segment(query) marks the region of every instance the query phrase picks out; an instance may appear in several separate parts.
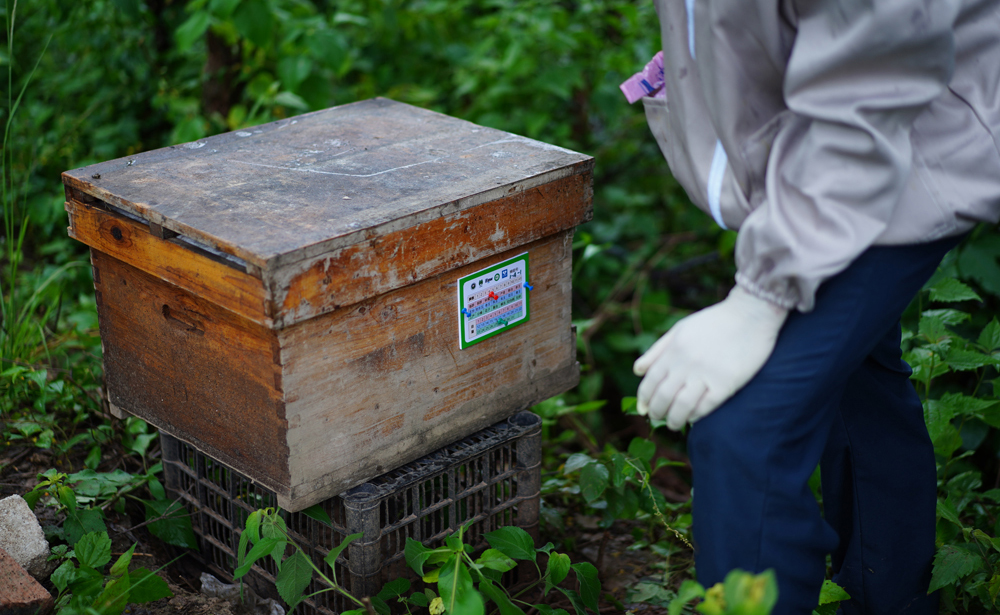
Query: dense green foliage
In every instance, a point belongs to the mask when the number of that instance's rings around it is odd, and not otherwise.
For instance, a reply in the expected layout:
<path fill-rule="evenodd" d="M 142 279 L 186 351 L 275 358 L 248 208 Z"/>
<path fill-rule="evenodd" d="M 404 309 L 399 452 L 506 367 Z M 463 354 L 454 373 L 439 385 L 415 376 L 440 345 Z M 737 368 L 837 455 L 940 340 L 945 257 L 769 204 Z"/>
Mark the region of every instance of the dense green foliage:
<path fill-rule="evenodd" d="M 153 436 L 141 422 L 111 422 L 102 414 L 100 350 L 92 285 L 84 248 L 66 237 L 60 171 L 372 96 L 385 96 L 595 155 L 594 220 L 577 231 L 574 305 L 583 375 L 579 388 L 536 409 L 546 419 L 546 517 L 555 536 L 567 512 L 581 511 L 600 517 L 604 528 L 621 519 L 632 521 L 637 545 L 664 557 L 663 578 L 644 585 L 632 597 L 667 604 L 689 572 L 689 505 L 667 501 L 651 483 L 657 451 L 672 450 L 683 460 L 683 438 L 659 430 L 652 436 L 621 412 L 639 381 L 629 369 L 634 358 L 684 314 L 721 298 L 732 284 L 734 234 L 720 231 L 690 204 L 669 174 L 638 107 L 628 107 L 616 86 L 646 62 L 660 45 L 652 3 L 623 0 L 99 0 L 79 4 L 55 0 L 0 0 L 6 19 L 0 54 L 0 74 L 7 75 L 0 116 L 5 128 L 3 154 L 2 321 L 0 332 L 0 408 L 5 446 L 37 446 L 69 464 L 71 456 L 96 473 L 113 445 L 138 461 L 130 480 L 155 481 L 154 468 L 143 460 Z M 997 368 L 1000 363 L 1000 336 L 993 317 L 1000 302 L 1000 234 L 983 227 L 949 257 L 939 277 L 906 314 L 907 348 L 940 461 L 939 550 L 934 579 L 947 613 L 994 612 L 1000 587 L 1000 522 L 994 512 L 1000 486 Z M 45 477 L 56 491 L 38 493 L 62 515 L 101 507 L 100 491 L 85 507 L 68 499 L 97 484 L 76 472 Z M 84 526 L 71 530 L 70 543 L 85 536 Z M 168 512 L 149 503 L 151 520 Z M 105 488 L 117 478 L 98 473 Z"/>

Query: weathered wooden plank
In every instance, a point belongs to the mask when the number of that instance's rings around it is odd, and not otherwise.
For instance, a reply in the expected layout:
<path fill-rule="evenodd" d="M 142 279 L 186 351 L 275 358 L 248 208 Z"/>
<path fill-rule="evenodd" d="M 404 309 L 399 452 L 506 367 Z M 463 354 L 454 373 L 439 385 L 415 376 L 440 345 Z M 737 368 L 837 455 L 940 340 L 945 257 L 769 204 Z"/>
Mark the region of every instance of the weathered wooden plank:
<path fill-rule="evenodd" d="M 287 427 L 282 400 L 281 367 L 277 362 L 275 332 L 218 306 L 209 300 L 142 271 L 98 250 L 91 250 L 108 391 L 111 403 L 190 443 L 219 460 L 239 469 L 276 492 L 289 491 L 288 449 L 285 436 Z"/>
<path fill-rule="evenodd" d="M 373 99 L 188 143 L 92 165 L 62 174 L 66 186 L 133 213 L 150 222 L 235 256 L 268 271 L 369 239 L 363 232 L 388 233 L 499 198 L 512 186 L 535 187 L 575 173 L 589 173 L 594 161 L 589 156 L 386 99 Z"/>
<path fill-rule="evenodd" d="M 70 222 L 69 235 L 97 250 L 189 291 L 258 324 L 272 324 L 265 311 L 268 306 L 264 285 L 260 279 L 202 255 L 172 241 L 154 236 L 145 225 L 91 205 L 72 200 L 65 203 Z"/>
<path fill-rule="evenodd" d="M 544 239 L 409 286 L 280 330 L 292 488 L 283 505 L 307 506 L 433 450 L 541 400 L 573 387 L 578 379 L 570 311 L 572 230 Z M 456 287 L 458 278 L 525 251 L 529 253 L 532 285 L 530 321 L 465 350 L 459 350 Z"/>
<path fill-rule="evenodd" d="M 557 233 L 589 220 L 592 186 L 591 174 L 587 173 L 568 176 L 550 183 L 525 190 L 516 186 L 509 188 L 507 195 L 494 201 L 452 213 L 417 226 L 381 234 L 375 234 L 368 240 L 283 269 L 269 278 L 270 292 L 275 301 L 274 320 L 277 327 L 287 326 L 442 273 Z"/>

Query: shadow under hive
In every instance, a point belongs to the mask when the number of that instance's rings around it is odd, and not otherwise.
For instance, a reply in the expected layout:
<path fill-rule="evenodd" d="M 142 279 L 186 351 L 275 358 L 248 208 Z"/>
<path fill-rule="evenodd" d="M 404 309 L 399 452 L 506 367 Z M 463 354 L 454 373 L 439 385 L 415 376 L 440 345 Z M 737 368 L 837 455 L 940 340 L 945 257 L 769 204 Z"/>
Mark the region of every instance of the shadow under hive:
<path fill-rule="evenodd" d="M 484 534 L 505 526 L 519 526 L 538 538 L 541 444 L 541 419 L 530 412 L 522 412 L 319 504 L 333 522 L 330 526 L 301 512 L 283 513 L 291 536 L 328 576 L 331 572 L 323 560 L 329 551 L 350 534 L 364 533 L 337 558 L 336 580 L 357 596 L 374 595 L 387 580 L 400 577 L 416 578 L 405 563 L 404 548 L 408 537 L 434 547 L 465 522 L 473 521 L 466 539 L 477 548 L 486 547 Z M 242 527 L 252 510 L 276 505 L 275 494 L 184 442 L 162 433 L 166 488 L 191 510 L 194 530 L 201 540 L 200 558 L 220 579 L 231 582 Z M 299 613 L 337 613 L 357 607 L 337 592 L 326 592 L 300 604 Z M 246 581 L 260 593 L 273 596 L 276 570 L 270 557 L 253 567 Z M 326 584 L 314 579 L 306 594 L 324 589 Z"/>

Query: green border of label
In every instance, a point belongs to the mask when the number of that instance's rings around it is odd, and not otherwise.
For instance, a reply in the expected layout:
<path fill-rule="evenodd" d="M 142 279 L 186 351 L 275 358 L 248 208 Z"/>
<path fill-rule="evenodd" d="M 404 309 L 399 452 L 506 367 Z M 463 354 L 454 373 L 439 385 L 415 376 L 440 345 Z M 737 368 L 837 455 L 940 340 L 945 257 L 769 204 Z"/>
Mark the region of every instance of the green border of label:
<path fill-rule="evenodd" d="M 525 304 L 525 313 L 524 317 L 506 325 L 486 335 L 469 342 L 465 339 L 466 323 L 466 316 L 461 311 L 465 301 L 464 283 L 474 278 L 500 269 L 520 260 L 524 260 L 524 283 L 530 284 L 529 253 L 526 252 L 458 279 L 458 308 L 460 349 L 463 350 L 473 345 L 491 338 L 529 320 L 530 316 L 530 292 L 525 288 L 524 298 Z"/>

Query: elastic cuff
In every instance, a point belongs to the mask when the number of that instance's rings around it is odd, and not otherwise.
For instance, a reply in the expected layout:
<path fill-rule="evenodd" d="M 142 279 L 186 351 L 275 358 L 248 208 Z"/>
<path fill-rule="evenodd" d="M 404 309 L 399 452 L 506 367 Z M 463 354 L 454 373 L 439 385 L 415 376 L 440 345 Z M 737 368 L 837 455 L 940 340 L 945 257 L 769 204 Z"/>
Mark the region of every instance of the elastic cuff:
<path fill-rule="evenodd" d="M 764 289 L 740 272 L 737 272 L 735 278 L 738 285 L 749 294 L 785 309 L 791 311 L 795 309 L 797 304 L 797 300 L 789 296 L 781 296 L 773 292 Z"/>

